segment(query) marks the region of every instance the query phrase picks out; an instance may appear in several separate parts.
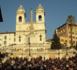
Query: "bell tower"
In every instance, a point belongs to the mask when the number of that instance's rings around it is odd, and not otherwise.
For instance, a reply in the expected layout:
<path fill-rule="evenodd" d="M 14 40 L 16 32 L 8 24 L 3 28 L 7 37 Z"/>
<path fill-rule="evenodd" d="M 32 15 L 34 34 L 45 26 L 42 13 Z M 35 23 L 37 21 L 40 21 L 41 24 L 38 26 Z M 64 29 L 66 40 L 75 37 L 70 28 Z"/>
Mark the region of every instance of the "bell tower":
<path fill-rule="evenodd" d="M 37 37 L 37 42 L 43 44 L 46 40 L 46 33 L 45 20 L 44 9 L 42 5 L 40 4 L 39 4 L 36 9 L 36 27 L 37 31 L 37 35 L 36 39 Z"/>
<path fill-rule="evenodd" d="M 25 18 L 26 20 L 25 15 L 25 10 L 22 5 L 20 5 L 17 10 L 16 13 L 16 31 L 24 31 L 25 29 L 25 25 L 26 21 Z"/>
<path fill-rule="evenodd" d="M 45 23 L 45 18 L 44 13 L 44 9 L 40 3 L 36 9 L 36 23 Z"/>
<path fill-rule="evenodd" d="M 25 11 L 22 5 L 21 4 L 17 10 L 16 15 L 16 24 L 24 24 L 25 22 Z"/>

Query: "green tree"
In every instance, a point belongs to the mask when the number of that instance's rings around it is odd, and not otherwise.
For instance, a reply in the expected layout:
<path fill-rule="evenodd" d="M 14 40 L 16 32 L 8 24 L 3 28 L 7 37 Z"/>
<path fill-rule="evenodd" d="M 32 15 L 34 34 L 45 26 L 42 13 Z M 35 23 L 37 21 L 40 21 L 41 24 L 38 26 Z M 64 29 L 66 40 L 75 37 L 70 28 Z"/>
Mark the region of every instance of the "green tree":
<path fill-rule="evenodd" d="M 55 31 L 54 33 L 52 41 L 51 48 L 52 49 L 61 49 L 61 45 L 60 40 L 57 34 L 56 33 Z"/>

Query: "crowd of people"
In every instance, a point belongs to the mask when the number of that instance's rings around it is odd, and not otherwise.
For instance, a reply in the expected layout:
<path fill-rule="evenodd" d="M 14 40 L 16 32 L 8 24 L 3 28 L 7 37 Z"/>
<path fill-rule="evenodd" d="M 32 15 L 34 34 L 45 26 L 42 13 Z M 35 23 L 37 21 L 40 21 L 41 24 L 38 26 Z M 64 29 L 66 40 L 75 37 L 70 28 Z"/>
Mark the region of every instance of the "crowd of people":
<path fill-rule="evenodd" d="M 52 58 L 46 59 L 42 59 L 42 57 L 40 56 L 36 58 L 31 58 L 30 60 L 27 58 L 8 58 L 7 60 L 5 56 L 4 58 L 0 52 L 0 70 L 77 70 L 77 55 L 73 57 L 67 59 L 65 58 L 59 59 L 61 58 L 51 59 Z M 3 60 L 6 59 L 5 61 Z M 4 53 L 3 55 L 5 55 Z"/>

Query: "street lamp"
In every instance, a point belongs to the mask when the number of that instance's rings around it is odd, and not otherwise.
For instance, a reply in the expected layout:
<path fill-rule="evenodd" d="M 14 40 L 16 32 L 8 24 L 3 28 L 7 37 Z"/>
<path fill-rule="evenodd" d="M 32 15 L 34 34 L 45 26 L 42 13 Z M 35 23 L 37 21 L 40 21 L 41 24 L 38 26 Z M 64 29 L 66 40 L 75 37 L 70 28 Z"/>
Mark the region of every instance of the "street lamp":
<path fill-rule="evenodd" d="M 30 14 L 30 31 L 28 39 L 29 51 L 29 56 L 31 56 L 31 53 L 30 50 L 31 52 L 30 47 L 30 43 L 31 45 L 30 41 L 30 37 L 33 33 L 33 13 L 31 9 Z"/>

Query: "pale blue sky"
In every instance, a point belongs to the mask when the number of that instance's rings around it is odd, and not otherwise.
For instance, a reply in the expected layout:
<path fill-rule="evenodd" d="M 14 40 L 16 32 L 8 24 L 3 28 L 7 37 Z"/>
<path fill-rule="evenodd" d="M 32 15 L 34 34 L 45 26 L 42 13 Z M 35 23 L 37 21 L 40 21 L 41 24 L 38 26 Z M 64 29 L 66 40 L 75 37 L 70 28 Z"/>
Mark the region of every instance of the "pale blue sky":
<path fill-rule="evenodd" d="M 48 38 L 51 38 L 55 29 L 59 26 L 65 23 L 66 20 L 68 15 L 72 15 L 75 16 L 76 22 L 77 20 L 77 0 L 0 0 L 0 4 L 2 11 L 4 22 L 0 23 L 0 32 L 11 31 L 15 31 L 15 23 L 16 25 L 15 21 L 16 15 L 16 10 L 21 3 L 24 7 L 26 11 L 27 17 L 27 21 L 29 21 L 29 14 L 30 16 L 29 12 L 31 8 L 35 11 L 35 10 L 38 5 L 38 4 L 42 4 L 45 9 L 45 19 L 46 23 L 47 35 Z"/>

